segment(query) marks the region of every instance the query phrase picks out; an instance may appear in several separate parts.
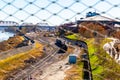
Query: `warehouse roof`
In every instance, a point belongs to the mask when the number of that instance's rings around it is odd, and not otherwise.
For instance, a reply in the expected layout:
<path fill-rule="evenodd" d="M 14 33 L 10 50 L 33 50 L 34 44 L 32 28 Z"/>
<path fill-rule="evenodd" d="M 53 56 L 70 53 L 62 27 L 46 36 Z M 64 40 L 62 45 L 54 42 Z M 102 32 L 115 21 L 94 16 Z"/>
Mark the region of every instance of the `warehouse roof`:
<path fill-rule="evenodd" d="M 83 21 L 116 21 L 120 22 L 120 20 L 116 19 L 112 19 L 104 16 L 99 15 L 95 15 L 97 16 L 88 17 L 80 20 Z"/>

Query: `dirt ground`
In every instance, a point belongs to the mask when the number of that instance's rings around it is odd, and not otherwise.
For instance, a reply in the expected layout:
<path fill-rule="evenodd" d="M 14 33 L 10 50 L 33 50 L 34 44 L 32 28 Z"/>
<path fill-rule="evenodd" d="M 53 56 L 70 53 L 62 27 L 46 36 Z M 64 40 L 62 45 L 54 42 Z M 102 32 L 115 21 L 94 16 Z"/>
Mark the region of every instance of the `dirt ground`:
<path fill-rule="evenodd" d="M 61 61 L 56 62 L 48 67 L 47 67 L 42 70 L 42 74 L 41 75 L 39 71 L 39 74 L 34 75 L 35 79 L 36 80 L 64 80 L 65 76 L 67 75 L 65 74 L 66 70 L 70 69 L 72 66 L 73 65 L 69 65 L 67 64 L 68 62 L 68 58 L 65 59 Z M 36 71 L 36 73 L 37 73 L 37 72 Z M 34 79 L 33 78 L 33 80 L 34 80 Z"/>

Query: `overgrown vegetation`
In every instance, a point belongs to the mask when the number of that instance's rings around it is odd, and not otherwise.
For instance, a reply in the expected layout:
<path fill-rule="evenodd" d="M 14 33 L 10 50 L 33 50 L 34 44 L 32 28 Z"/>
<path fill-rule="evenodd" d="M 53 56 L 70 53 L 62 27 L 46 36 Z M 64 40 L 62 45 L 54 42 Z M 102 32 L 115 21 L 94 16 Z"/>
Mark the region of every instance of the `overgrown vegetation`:
<path fill-rule="evenodd" d="M 84 53 L 84 49 L 82 47 L 81 50 L 79 57 L 77 59 L 77 63 L 74 65 L 72 65 L 72 68 L 71 68 L 65 72 L 67 76 L 63 79 L 65 80 L 82 80 L 83 79 L 82 75 L 83 77 L 83 63 L 81 59 L 81 55 Z"/>
<path fill-rule="evenodd" d="M 106 80 L 104 79 L 111 80 L 120 80 L 120 65 L 117 63 L 116 62 L 114 59 L 109 56 L 109 53 L 108 55 L 104 49 L 103 51 L 103 45 L 106 43 L 111 41 L 110 39 L 104 38 L 87 38 L 89 39 L 84 39 L 85 42 L 87 42 L 89 54 L 90 61 L 92 70 L 93 80 Z M 67 38 L 74 40 L 73 39 L 71 39 L 75 37 L 71 37 L 71 34 L 70 37 Z M 76 79 L 69 79 L 72 80 L 78 80 Z M 80 38 L 79 36 L 78 41 Z"/>
<path fill-rule="evenodd" d="M 24 40 L 25 39 L 21 36 L 15 36 L 10 38 L 6 41 L 0 42 L 0 52 L 9 50 L 14 48 L 18 45 L 22 43 Z"/>
<path fill-rule="evenodd" d="M 66 73 L 67 75 L 64 80 L 82 80 L 82 69 L 83 71 L 82 66 L 83 64 L 79 62 L 78 61 L 77 65 L 73 65 L 73 67 L 69 69 Z"/>
<path fill-rule="evenodd" d="M 98 40 L 100 41 L 96 42 L 95 42 L 96 40 L 92 38 L 88 40 L 86 40 L 86 41 L 88 45 L 89 56 L 92 70 L 93 80 L 106 80 L 104 79 L 111 80 L 120 80 L 120 75 L 117 74 L 120 74 L 120 65 L 115 62 L 115 60 L 110 57 L 109 54 L 106 53 L 103 49 L 103 45 L 108 42 L 110 42 L 110 41 L 109 39 L 105 39 L 103 38 Z"/>
<path fill-rule="evenodd" d="M 73 40 L 78 40 L 79 36 L 75 34 L 70 34 L 72 35 L 67 35 L 66 38 Z"/>
<path fill-rule="evenodd" d="M 80 58 L 78 58 L 77 61 L 76 65 L 73 65 L 72 68 L 71 68 L 68 70 L 66 72 L 67 75 L 64 80 L 82 80 L 82 78 L 83 72 L 82 74 L 83 68 L 83 63 L 82 63 Z"/>
<path fill-rule="evenodd" d="M 43 53 L 42 49 L 43 51 L 43 45 L 38 43 L 39 42 L 36 42 L 34 48 L 29 51 L 23 52 L 25 53 L 20 53 L 15 55 L 2 60 L 0 60 L 0 80 L 5 80 L 6 78 L 7 77 L 11 75 L 11 72 L 18 70 L 19 68 L 23 68 L 27 65 L 24 63 L 24 60 L 27 60 L 32 57 L 33 58 L 42 57 Z"/>
<path fill-rule="evenodd" d="M 88 47 L 89 55 L 92 71 L 93 76 L 93 80 L 120 80 L 120 65 L 117 63 L 116 62 L 113 58 L 111 58 L 109 54 L 108 55 L 104 49 L 103 51 L 103 45 L 106 43 L 112 41 L 106 38 L 103 37 L 107 36 L 114 37 L 120 39 L 120 31 L 116 31 L 111 29 L 107 26 L 101 25 L 100 23 L 92 22 L 83 22 L 78 25 L 79 27 L 78 26 L 78 31 L 79 35 L 83 35 L 81 36 L 76 36 L 76 34 L 72 34 L 65 36 L 68 38 L 72 40 L 82 40 L 86 42 L 87 42 Z M 70 80 L 72 80 L 71 78 Z M 83 38 L 84 37 L 86 38 Z"/>
<path fill-rule="evenodd" d="M 97 32 L 103 35 L 107 35 L 107 29 L 106 31 L 105 26 L 98 24 L 100 23 L 90 22 L 84 22 L 80 24 L 79 25 L 78 32 L 83 36 L 87 38 L 91 38 L 94 37 L 94 33 Z M 104 37 L 100 35 L 96 33 L 96 36 L 99 37 Z"/>
<path fill-rule="evenodd" d="M 120 31 L 115 31 L 114 34 L 111 35 L 114 37 L 120 39 Z"/>

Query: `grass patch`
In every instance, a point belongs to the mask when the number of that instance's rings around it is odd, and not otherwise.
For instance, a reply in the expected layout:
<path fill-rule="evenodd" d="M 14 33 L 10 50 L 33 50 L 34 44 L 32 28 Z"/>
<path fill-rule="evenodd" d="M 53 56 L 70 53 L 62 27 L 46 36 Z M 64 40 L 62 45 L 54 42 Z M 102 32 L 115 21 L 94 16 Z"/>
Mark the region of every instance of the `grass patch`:
<path fill-rule="evenodd" d="M 76 34 L 74 34 L 65 36 L 67 38 L 73 40 L 78 40 L 79 38 L 80 37 Z"/>
<path fill-rule="evenodd" d="M 92 71 L 93 79 L 94 80 L 120 80 L 120 75 L 117 74 L 120 74 L 120 65 L 116 63 L 114 59 L 111 58 L 109 54 L 108 55 L 104 49 L 103 51 L 103 45 L 105 45 L 103 44 L 113 41 L 108 38 L 94 38 L 84 39 L 84 40 L 81 37 L 81 39 L 77 37 L 73 34 L 74 35 L 68 35 L 67 38 L 72 39 L 70 40 L 82 40 L 85 41 L 87 43 L 88 47 L 89 57 Z M 80 79 L 71 78 L 66 80 L 83 80 L 79 78 Z M 79 66 L 79 64 L 75 65 L 78 66 Z"/>
<path fill-rule="evenodd" d="M 9 73 L 20 68 L 23 68 L 25 65 L 24 60 L 28 59 L 32 57 L 37 58 L 37 57 L 41 57 L 43 55 L 42 48 L 43 50 L 43 45 L 38 43 L 37 41 L 35 44 L 35 47 L 32 49 L 23 53 L 20 53 L 5 59 L 1 60 L 0 61 L 0 80 L 5 80 L 6 77 L 9 76 Z"/>
<path fill-rule="evenodd" d="M 82 78 L 83 74 L 83 62 L 81 62 L 81 58 L 80 57 L 78 58 L 77 59 L 77 63 L 76 64 L 71 67 L 73 68 L 71 68 L 65 72 L 67 76 L 63 79 L 66 80 L 82 80 L 83 76 Z M 81 54 L 85 53 L 84 52 L 84 49 L 81 49 L 80 55 L 81 57 Z"/>
<path fill-rule="evenodd" d="M 86 40 L 86 41 L 88 45 L 89 56 L 90 60 L 91 68 L 92 70 L 93 80 L 99 80 L 99 78 L 94 77 L 95 74 L 99 74 L 98 75 L 102 73 L 103 71 L 103 67 L 99 65 L 99 59 L 95 54 L 97 51 L 97 49 L 94 45 L 94 39 L 92 38 L 88 40 Z"/>
<path fill-rule="evenodd" d="M 82 80 L 82 78 L 83 72 L 82 74 L 83 70 L 83 63 L 81 61 L 77 61 L 77 65 L 73 65 L 72 68 L 71 68 L 65 72 L 67 75 L 64 79 L 65 80 Z"/>
<path fill-rule="evenodd" d="M 118 76 L 114 75 L 116 72 L 115 70 L 119 71 L 117 72 L 119 73 L 120 73 L 120 69 L 116 66 L 119 66 L 120 67 L 117 63 L 116 65 L 116 63 L 103 49 L 103 45 L 106 43 L 111 41 L 112 40 L 105 38 L 107 39 L 100 39 L 98 42 L 100 43 L 96 44 L 94 39 L 92 38 L 90 39 L 89 40 L 87 39 L 86 41 L 88 45 L 89 56 L 91 65 L 92 72 L 93 78 L 93 80 L 101 80 L 108 79 L 115 80 L 119 80 L 119 78 L 120 76 Z M 113 73 L 112 72 L 113 75 L 109 76 L 110 74 L 109 75 L 110 72 L 104 69 L 110 69 Z M 114 68 L 113 66 L 112 63 L 113 64 L 115 64 Z"/>
<path fill-rule="evenodd" d="M 11 37 L 6 41 L 0 42 L 0 52 L 6 51 L 12 49 L 13 49 L 24 41 L 24 38 L 21 36 L 13 36 L 15 37 Z M 3 46 L 4 46 L 4 47 L 3 48 Z"/>

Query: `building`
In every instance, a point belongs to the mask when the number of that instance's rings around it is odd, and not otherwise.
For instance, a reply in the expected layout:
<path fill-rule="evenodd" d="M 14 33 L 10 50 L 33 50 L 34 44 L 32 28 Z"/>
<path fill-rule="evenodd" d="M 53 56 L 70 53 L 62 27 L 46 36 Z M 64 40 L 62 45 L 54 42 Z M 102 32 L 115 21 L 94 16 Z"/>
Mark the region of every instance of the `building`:
<path fill-rule="evenodd" d="M 83 22 L 95 22 L 105 26 L 108 27 L 114 28 L 116 24 L 120 25 L 120 20 L 116 19 L 112 19 L 101 15 L 97 13 L 95 15 L 95 12 L 91 13 L 93 12 L 90 12 L 86 14 L 86 18 L 83 18 L 77 21 L 77 23 L 78 25 Z M 88 17 L 88 15 L 89 15 L 89 16 Z M 90 15 L 91 15 L 91 16 L 90 17 Z"/>

